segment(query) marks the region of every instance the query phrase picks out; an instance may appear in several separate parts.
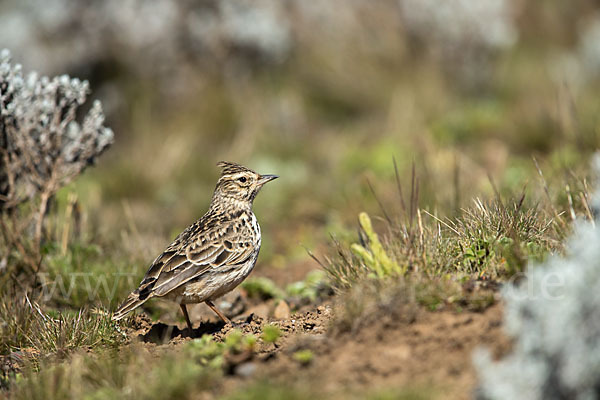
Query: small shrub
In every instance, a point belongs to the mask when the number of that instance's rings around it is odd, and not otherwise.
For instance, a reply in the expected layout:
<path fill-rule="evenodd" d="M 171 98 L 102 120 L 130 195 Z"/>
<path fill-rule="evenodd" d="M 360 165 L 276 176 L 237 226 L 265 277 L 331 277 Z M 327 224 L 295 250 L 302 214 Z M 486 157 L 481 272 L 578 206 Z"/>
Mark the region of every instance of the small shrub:
<path fill-rule="evenodd" d="M 12 65 L 9 50 L 1 50 L 0 55 L 0 225 L 2 233 L 0 239 L 1 263 L 23 264 L 30 269 L 29 274 L 37 272 L 41 261 L 41 247 L 45 238 L 44 221 L 48 213 L 50 204 L 57 191 L 93 163 L 96 159 L 113 141 L 113 132 L 104 125 L 104 117 L 100 102 L 95 101 L 83 119 L 78 121 L 78 116 L 89 92 L 89 83 L 76 78 L 72 79 L 66 75 L 52 78 L 39 77 L 34 71 L 25 77 L 19 64 Z"/>

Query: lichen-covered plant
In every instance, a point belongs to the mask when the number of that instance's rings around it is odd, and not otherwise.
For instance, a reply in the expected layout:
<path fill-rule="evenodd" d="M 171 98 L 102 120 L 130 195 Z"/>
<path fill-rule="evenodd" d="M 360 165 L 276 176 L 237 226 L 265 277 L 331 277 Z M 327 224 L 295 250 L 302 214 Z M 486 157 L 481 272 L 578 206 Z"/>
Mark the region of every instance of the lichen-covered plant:
<path fill-rule="evenodd" d="M 85 102 L 89 91 L 89 83 L 66 75 L 52 78 L 38 76 L 35 71 L 25 76 L 20 65 L 12 64 L 9 51 L 3 49 L 0 53 L 0 231 L 0 272 L 14 253 L 29 266 L 35 270 L 40 261 L 40 247 L 44 238 L 44 221 L 51 198 L 62 187 L 95 161 L 96 157 L 104 151 L 113 141 L 113 132 L 104 125 L 104 118 L 100 102 L 96 101 L 84 117 L 78 121 L 78 113 Z"/>
<path fill-rule="evenodd" d="M 485 399 L 595 399 L 600 397 L 600 220 L 597 215 L 595 221 L 579 224 L 569 242 L 565 257 L 553 257 L 539 267 L 531 269 L 526 280 L 505 290 L 505 326 L 508 334 L 515 339 L 512 353 L 500 361 L 493 362 L 488 352 L 480 351 L 474 357 L 479 374 L 481 386 L 478 390 L 478 397 Z M 595 171 L 600 172 L 600 159 L 597 159 Z M 596 202 L 600 201 L 600 191 L 596 196 Z"/>

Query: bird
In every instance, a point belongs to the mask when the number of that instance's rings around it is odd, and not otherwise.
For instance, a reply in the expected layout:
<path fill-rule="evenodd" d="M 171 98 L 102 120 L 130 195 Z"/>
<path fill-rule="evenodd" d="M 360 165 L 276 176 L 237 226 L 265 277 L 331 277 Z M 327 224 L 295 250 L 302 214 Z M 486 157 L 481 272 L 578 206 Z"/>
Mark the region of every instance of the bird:
<path fill-rule="evenodd" d="M 252 210 L 253 201 L 258 193 L 265 184 L 277 178 L 277 175 L 261 175 L 248 168 L 233 162 L 220 161 L 217 165 L 221 170 L 208 210 L 203 216 L 179 234 L 151 264 L 137 289 L 131 292 L 126 299 L 115 311 L 112 316 L 112 320 L 119 320 L 151 298 L 162 297 L 179 303 L 189 331 L 193 331 L 186 304 L 205 303 L 226 324 L 231 322 L 214 304 L 215 299 L 229 292 L 239 285 L 252 271 L 256 263 L 261 245 L 261 231 L 257 219 Z"/>

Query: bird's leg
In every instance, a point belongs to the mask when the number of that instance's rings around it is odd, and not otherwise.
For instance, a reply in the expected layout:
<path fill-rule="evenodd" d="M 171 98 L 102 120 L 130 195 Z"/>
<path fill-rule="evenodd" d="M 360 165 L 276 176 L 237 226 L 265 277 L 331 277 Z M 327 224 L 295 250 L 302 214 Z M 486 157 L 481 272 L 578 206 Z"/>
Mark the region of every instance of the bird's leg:
<path fill-rule="evenodd" d="M 206 299 L 205 304 L 208 306 L 227 324 L 227 323 L 231 323 L 231 320 L 228 318 L 218 310 L 212 301 Z"/>
<path fill-rule="evenodd" d="M 180 304 L 181 309 L 185 318 L 187 325 L 190 331 L 190 334 L 193 330 L 192 325 L 189 317 L 187 309 L 185 304 Z"/>

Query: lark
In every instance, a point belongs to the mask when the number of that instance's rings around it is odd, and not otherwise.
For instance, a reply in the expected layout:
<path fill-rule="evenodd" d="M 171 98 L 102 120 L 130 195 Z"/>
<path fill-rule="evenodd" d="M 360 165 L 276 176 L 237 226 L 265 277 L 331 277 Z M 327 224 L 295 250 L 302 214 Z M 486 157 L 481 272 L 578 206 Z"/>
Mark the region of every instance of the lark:
<path fill-rule="evenodd" d="M 216 299 L 237 287 L 252 271 L 256 263 L 261 245 L 261 229 L 252 210 L 253 201 L 260 190 L 266 183 L 278 178 L 276 175 L 261 175 L 241 165 L 223 161 L 216 164 L 223 169 L 216 187 L 207 213 L 186 229 L 153 261 L 138 288 L 133 291 L 114 313 L 112 318 L 117 321 L 150 299 L 157 297 L 163 297 L 179 303 L 190 332 L 192 328 L 186 305 L 204 302 L 209 307 L 227 324 L 231 321 L 213 304 Z"/>

